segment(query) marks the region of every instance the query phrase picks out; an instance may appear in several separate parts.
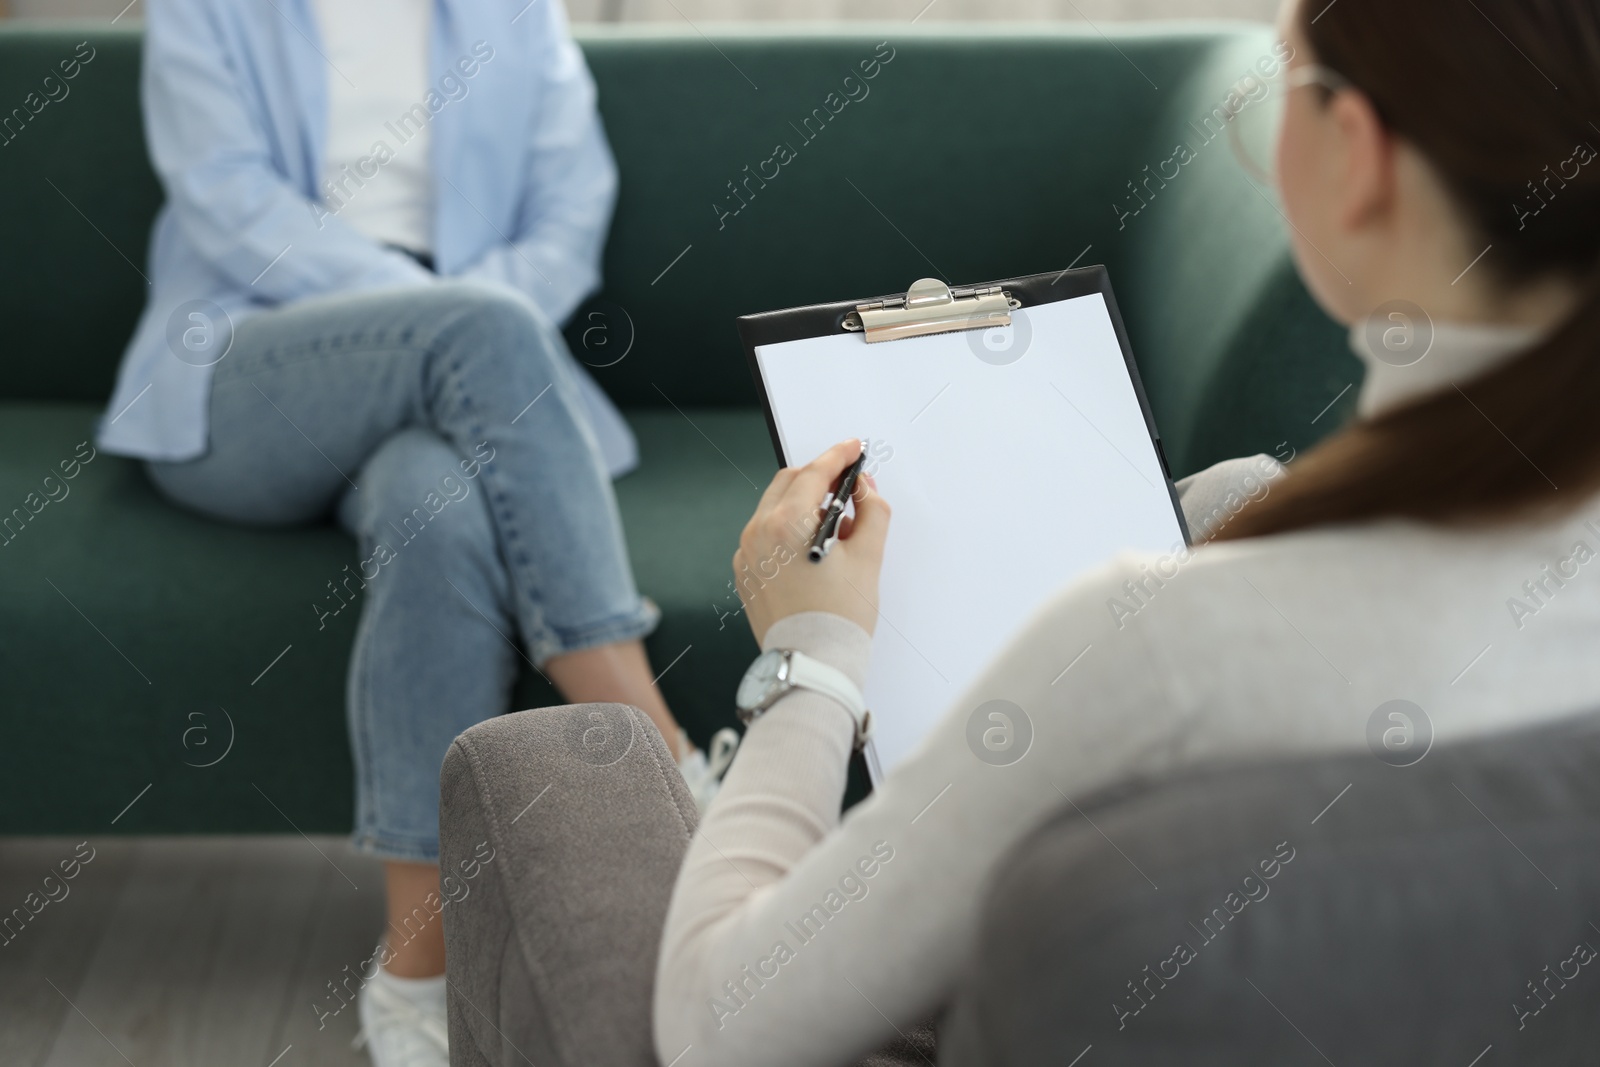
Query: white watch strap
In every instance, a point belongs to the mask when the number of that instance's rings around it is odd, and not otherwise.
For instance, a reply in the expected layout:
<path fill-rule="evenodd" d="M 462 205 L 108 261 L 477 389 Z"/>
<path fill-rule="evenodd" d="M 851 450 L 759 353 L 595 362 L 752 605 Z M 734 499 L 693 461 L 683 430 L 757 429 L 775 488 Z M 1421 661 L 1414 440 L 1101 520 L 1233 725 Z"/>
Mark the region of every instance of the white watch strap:
<path fill-rule="evenodd" d="M 834 699 L 850 713 L 856 724 L 856 747 L 864 743 L 870 728 L 870 718 L 861 691 L 845 673 L 823 662 L 799 652 L 791 652 L 789 659 L 789 683 L 795 687 L 810 690 Z"/>

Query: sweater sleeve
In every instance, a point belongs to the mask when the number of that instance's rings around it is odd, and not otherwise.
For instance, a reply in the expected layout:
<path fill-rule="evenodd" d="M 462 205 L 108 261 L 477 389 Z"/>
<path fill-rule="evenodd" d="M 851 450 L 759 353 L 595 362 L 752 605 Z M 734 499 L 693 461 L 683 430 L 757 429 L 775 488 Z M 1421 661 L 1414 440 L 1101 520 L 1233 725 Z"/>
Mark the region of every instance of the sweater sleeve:
<path fill-rule="evenodd" d="M 848 1063 L 924 1019 L 945 1001 L 972 938 L 985 888 L 1011 845 L 1079 791 L 1161 764 L 1175 715 L 1137 627 L 1120 630 L 1104 603 L 1130 572 L 1120 560 L 1061 594 L 1024 627 L 978 681 L 948 707 L 921 747 L 841 822 L 839 814 L 853 729 L 849 713 L 827 698 L 802 691 L 788 695 L 751 726 L 720 793 L 697 831 L 679 875 L 665 924 L 654 998 L 655 1041 L 662 1064 L 797 1066 Z M 814 613 L 784 619 L 770 629 L 764 645 L 799 649 L 863 680 L 870 638 L 847 619 Z M 998 758 L 978 740 L 992 725 L 1014 731 L 1014 746 Z"/>
<path fill-rule="evenodd" d="M 1244 507 L 1268 494 L 1274 484 L 1288 469 L 1276 459 L 1262 453 L 1222 461 L 1178 481 L 1176 485 L 1193 544 L 1201 544 L 1217 536 Z"/>

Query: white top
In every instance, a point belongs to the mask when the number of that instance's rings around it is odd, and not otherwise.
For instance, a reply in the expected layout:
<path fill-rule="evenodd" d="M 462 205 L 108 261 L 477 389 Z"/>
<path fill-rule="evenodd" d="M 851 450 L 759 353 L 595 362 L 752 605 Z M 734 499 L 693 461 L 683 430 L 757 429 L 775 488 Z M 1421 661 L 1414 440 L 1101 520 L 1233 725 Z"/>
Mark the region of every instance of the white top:
<path fill-rule="evenodd" d="M 1450 382 L 1465 382 L 1536 341 L 1537 331 L 1521 326 L 1464 326 L 1447 322 L 1425 327 L 1432 338 L 1424 342 L 1423 353 L 1414 363 L 1400 361 L 1412 358 L 1411 353 L 1398 359 L 1386 352 L 1382 359 L 1368 345 L 1367 338 L 1378 333 L 1359 324 L 1350 331 L 1349 347 L 1366 366 L 1366 375 L 1358 403 L 1358 415 L 1369 417 L 1439 389 L 1451 390 Z"/>
<path fill-rule="evenodd" d="M 692 840 L 669 907 L 655 985 L 654 1039 L 662 1063 L 834 1067 L 850 1063 L 943 1006 L 970 951 L 986 888 L 1008 849 L 1049 815 L 1100 787 L 1140 774 L 1160 776 L 1210 761 L 1366 750 L 1368 721 L 1381 703 L 1401 698 L 1422 707 L 1440 744 L 1600 709 L 1600 562 L 1600 509 L 1591 501 L 1561 520 L 1467 531 L 1388 520 L 1208 545 L 1180 564 L 1126 554 L 1060 592 L 1020 630 L 975 684 L 956 695 L 921 747 L 841 822 L 839 814 L 853 727 L 849 714 L 825 696 L 788 694 L 750 728 L 723 786 Z M 775 623 L 763 644 L 800 650 L 864 680 L 870 638 L 840 616 L 810 612 Z M 1399 377 L 1375 372 L 1362 387 L 1361 409 L 1378 412 L 1421 388 L 1447 389 L 1458 372 L 1452 348 L 1483 331 L 1441 328 L 1430 354 Z M 975 708 L 997 698 L 1019 706 L 1035 733 L 1026 754 L 1009 766 L 984 762 L 968 744 L 968 722 Z M 1185 481 L 1184 505 L 1197 532 L 1216 505 L 1237 511 L 1245 496 L 1229 492 L 1258 461 L 1242 459 Z M 1128 865 L 1129 892 L 1147 888 L 1132 864 L 1107 845 L 1104 863 Z M 1471 370 L 1482 370 L 1481 346 L 1469 342 Z"/>
<path fill-rule="evenodd" d="M 378 7 L 358 0 L 313 0 L 323 51 L 329 63 L 327 140 L 320 193 L 328 212 L 377 242 L 423 253 L 432 251 L 433 195 L 430 154 L 428 59 L 431 0 L 392 0 Z"/>

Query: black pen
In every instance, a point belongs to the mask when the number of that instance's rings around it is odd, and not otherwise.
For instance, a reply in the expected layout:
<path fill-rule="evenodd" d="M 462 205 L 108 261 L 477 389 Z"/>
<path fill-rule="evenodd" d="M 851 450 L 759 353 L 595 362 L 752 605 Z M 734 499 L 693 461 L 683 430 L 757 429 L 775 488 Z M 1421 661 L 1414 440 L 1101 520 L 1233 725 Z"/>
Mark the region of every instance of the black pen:
<path fill-rule="evenodd" d="M 808 553 L 811 562 L 816 563 L 823 561 L 834 542 L 838 540 L 838 528 L 847 503 L 853 494 L 856 483 L 862 471 L 866 455 L 867 443 L 863 437 L 861 453 L 842 475 L 837 492 L 830 492 L 819 507 L 825 513 L 820 527 L 814 537 Z"/>

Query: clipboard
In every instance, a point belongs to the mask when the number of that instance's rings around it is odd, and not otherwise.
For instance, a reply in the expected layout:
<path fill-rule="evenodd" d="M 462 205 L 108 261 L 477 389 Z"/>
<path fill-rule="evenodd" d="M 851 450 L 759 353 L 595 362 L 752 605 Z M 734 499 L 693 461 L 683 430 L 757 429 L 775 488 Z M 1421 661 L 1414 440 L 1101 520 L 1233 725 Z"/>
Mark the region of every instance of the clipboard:
<path fill-rule="evenodd" d="M 837 441 L 858 435 L 867 441 L 867 468 L 895 510 L 879 590 L 879 613 L 865 693 L 873 730 L 863 754 L 873 785 L 912 753 L 934 723 L 947 713 L 979 713 L 955 704 L 1025 621 L 1055 593 L 1120 550 L 1171 551 L 1191 543 L 1189 533 L 1106 269 L 1098 266 L 955 287 L 923 278 L 901 293 L 742 316 L 737 323 L 780 465 L 801 465 Z M 1024 754 L 1003 749 L 980 757 L 998 763 Z M 803 552 L 787 566 L 809 567 Z M 992 734 L 969 730 L 986 747 Z M 1002 730 L 1000 742 L 1025 743 Z"/>

